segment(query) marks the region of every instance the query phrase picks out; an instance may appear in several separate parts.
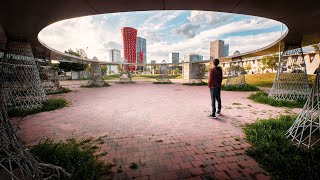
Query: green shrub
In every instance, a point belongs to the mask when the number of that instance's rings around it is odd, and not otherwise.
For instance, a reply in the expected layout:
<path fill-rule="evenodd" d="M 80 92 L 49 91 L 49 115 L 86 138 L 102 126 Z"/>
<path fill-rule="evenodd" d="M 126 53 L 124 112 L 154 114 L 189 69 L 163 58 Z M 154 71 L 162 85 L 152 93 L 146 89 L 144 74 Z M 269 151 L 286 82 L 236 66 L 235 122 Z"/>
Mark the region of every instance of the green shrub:
<path fill-rule="evenodd" d="M 248 98 L 255 102 L 261 103 L 263 104 L 267 104 L 276 107 L 282 107 L 297 108 L 301 108 L 304 106 L 305 102 L 305 100 L 290 101 L 282 100 L 276 100 L 269 97 L 268 98 L 268 94 L 262 91 L 259 91 L 259 92 L 251 94 Z"/>
<path fill-rule="evenodd" d="M 277 118 L 273 118 L 264 120 L 259 120 L 252 124 L 247 125 L 244 129 L 244 131 L 246 138 L 253 146 L 245 152 L 250 156 L 254 158 L 259 164 L 262 164 L 265 169 L 273 175 L 273 179 L 320 179 L 320 147 L 318 146 L 312 150 L 308 150 L 296 147 L 285 135 L 286 132 L 296 119 L 297 115 L 288 115 L 286 116 L 281 116 Z"/>
<path fill-rule="evenodd" d="M 57 94 L 68 93 L 72 91 L 73 90 L 71 90 L 68 88 L 63 88 L 61 89 L 56 91 L 46 92 L 47 95 Z"/>
<path fill-rule="evenodd" d="M 258 87 L 250 85 L 223 85 L 221 89 L 225 91 L 244 91 L 242 92 L 249 91 L 259 91 L 260 89 Z"/>
<path fill-rule="evenodd" d="M 34 108 L 30 109 L 15 108 L 10 110 L 8 113 L 9 116 L 12 117 L 23 117 L 32 114 L 34 114 L 42 112 L 51 111 L 62 108 L 68 106 L 68 102 L 65 99 L 59 98 L 55 99 L 50 99 L 43 102 L 41 107 Z"/>
<path fill-rule="evenodd" d="M 37 156 L 41 161 L 63 167 L 66 171 L 72 175 L 71 179 L 86 179 L 90 180 L 97 179 L 110 173 L 110 168 L 111 170 L 112 165 L 103 163 L 103 162 L 98 160 L 94 155 L 95 151 L 96 151 L 97 147 L 92 145 L 90 142 L 77 142 L 74 140 L 70 140 L 65 143 L 61 141 L 59 142 L 54 142 L 50 140 L 48 140 L 39 143 L 31 148 L 31 152 Z"/>
<path fill-rule="evenodd" d="M 209 84 L 206 82 L 201 81 L 203 82 L 193 83 L 184 83 L 181 85 L 194 86 L 206 86 Z"/>
<path fill-rule="evenodd" d="M 163 82 L 155 81 L 157 82 L 153 82 L 153 84 L 173 84 L 173 82 L 169 81 L 171 82 Z"/>
<path fill-rule="evenodd" d="M 94 84 L 82 84 L 81 87 L 86 88 L 92 88 L 105 87 L 112 86 L 106 82 L 104 82 L 102 86 L 101 86 Z"/>

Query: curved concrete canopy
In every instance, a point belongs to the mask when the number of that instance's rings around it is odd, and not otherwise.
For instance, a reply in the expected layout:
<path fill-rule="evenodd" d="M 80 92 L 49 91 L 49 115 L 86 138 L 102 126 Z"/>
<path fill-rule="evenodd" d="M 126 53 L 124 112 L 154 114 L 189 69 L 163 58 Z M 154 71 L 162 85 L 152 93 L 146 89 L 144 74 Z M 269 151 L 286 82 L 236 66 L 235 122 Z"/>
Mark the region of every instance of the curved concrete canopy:
<path fill-rule="evenodd" d="M 194 10 L 215 11 L 242 14 L 264 17 L 282 22 L 288 27 L 289 31 L 286 35 L 278 40 L 283 44 L 300 44 L 305 46 L 320 42 L 320 8 L 319 10 L 320 1 L 304 0 L 270 0 L 266 1 L 246 0 L 187 0 L 112 0 L 114 1 L 106 0 L 51 0 L 53 1 L 30 0 L 26 1 L 22 0 L 7 0 L 1 3 L 0 18 L 0 24 L 3 26 L 0 29 L 0 49 L 4 50 L 7 38 L 14 40 L 26 40 L 30 42 L 34 52 L 34 56 L 39 58 L 64 59 L 72 61 L 82 61 L 87 59 L 81 59 L 63 54 L 47 47 L 38 40 L 37 36 L 40 31 L 47 26 L 55 22 L 66 19 L 83 16 L 117 12 L 155 10 Z M 278 51 L 278 46 L 276 42 L 266 47 L 255 51 L 239 55 L 246 57 L 272 53 Z"/>

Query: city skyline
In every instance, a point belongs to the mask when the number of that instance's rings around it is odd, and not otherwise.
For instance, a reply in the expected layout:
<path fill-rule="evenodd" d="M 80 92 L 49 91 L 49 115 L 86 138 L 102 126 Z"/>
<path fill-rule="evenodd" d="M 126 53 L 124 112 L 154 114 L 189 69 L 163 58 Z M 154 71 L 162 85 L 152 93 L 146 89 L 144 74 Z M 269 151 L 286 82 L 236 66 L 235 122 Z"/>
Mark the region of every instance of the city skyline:
<path fill-rule="evenodd" d="M 97 56 L 100 61 L 106 57 L 106 49 L 114 48 L 121 49 L 123 48 L 120 28 L 128 26 L 139 30 L 137 36 L 147 38 L 147 58 L 149 64 L 151 59 L 156 59 L 159 63 L 163 59 L 167 59 L 170 52 L 179 52 L 183 58 L 186 52 L 195 52 L 203 55 L 205 60 L 209 58 L 209 42 L 218 39 L 222 39 L 230 45 L 230 54 L 236 50 L 242 52 L 246 52 L 263 47 L 273 42 L 280 37 L 280 22 L 259 17 L 224 13 L 200 11 L 148 11 L 144 12 L 138 12 L 116 13 L 84 17 L 71 19 L 58 22 L 48 27 L 39 33 L 39 38 L 52 47 L 58 50 L 63 51 L 70 48 L 83 48 L 88 47 L 88 57 Z"/>

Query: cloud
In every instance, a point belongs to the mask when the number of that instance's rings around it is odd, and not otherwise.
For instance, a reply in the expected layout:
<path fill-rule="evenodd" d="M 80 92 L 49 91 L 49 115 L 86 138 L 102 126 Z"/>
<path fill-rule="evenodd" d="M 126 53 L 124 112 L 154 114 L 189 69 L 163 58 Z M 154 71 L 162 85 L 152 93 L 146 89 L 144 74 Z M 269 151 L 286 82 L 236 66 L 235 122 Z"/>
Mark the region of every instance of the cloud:
<path fill-rule="evenodd" d="M 121 50 L 122 49 L 122 45 L 113 41 L 109 41 L 108 43 L 102 45 L 107 49 L 117 49 Z"/>
<path fill-rule="evenodd" d="M 212 25 L 220 23 L 226 21 L 235 15 L 227 13 L 212 12 L 202 11 L 191 11 L 191 13 L 189 17 L 186 18 L 192 23 L 195 24 L 201 24 Z"/>
<path fill-rule="evenodd" d="M 39 35 L 40 39 L 53 48 L 62 51 L 70 48 L 74 49 L 79 48 L 86 49 L 88 46 L 88 57 L 97 56 L 98 59 L 103 61 L 107 55 L 107 49 L 112 48 L 117 48 L 122 50 L 122 38 L 120 30 L 124 25 L 134 27 L 138 29 L 138 36 L 147 38 L 147 55 L 148 63 L 151 59 L 160 61 L 168 58 L 168 53 L 173 52 L 177 52 L 181 53 L 181 58 L 187 52 L 194 52 L 202 54 L 205 58 L 209 58 L 209 42 L 214 40 L 223 38 L 225 42 L 230 44 L 230 55 L 237 49 L 241 52 L 245 52 L 259 48 L 271 43 L 279 37 L 280 33 L 269 34 L 270 28 L 278 25 L 278 22 L 264 18 L 211 12 L 207 12 L 191 11 L 191 15 L 188 17 L 189 11 L 151 11 L 147 12 L 142 12 L 118 13 L 95 16 L 82 17 L 58 22 L 46 28 Z M 234 21 L 234 16 L 239 16 L 243 20 Z M 264 30 L 263 33 L 257 34 L 257 30 Z M 256 35 L 244 33 L 248 31 Z"/>
<path fill-rule="evenodd" d="M 176 34 L 180 34 L 185 36 L 189 38 L 191 38 L 195 36 L 197 32 L 200 27 L 200 25 L 186 24 L 184 24 L 179 27 L 172 30 L 172 32 Z"/>

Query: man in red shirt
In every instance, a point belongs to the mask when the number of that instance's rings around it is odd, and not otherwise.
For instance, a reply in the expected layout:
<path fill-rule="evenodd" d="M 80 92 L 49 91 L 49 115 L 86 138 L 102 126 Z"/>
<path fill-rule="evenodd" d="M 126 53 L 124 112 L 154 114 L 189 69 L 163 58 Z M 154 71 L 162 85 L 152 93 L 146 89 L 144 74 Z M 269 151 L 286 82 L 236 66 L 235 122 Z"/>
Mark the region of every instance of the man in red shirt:
<path fill-rule="evenodd" d="M 221 67 L 218 67 L 219 63 L 220 63 L 219 59 L 214 59 L 213 62 L 214 66 L 210 71 L 208 83 L 208 87 L 210 88 L 211 101 L 212 108 L 212 112 L 209 116 L 209 117 L 216 118 L 216 111 L 219 116 L 220 112 L 221 114 L 221 85 L 223 76 L 222 75 L 222 71 Z M 217 112 L 216 110 L 216 99 L 218 103 L 218 110 Z"/>

